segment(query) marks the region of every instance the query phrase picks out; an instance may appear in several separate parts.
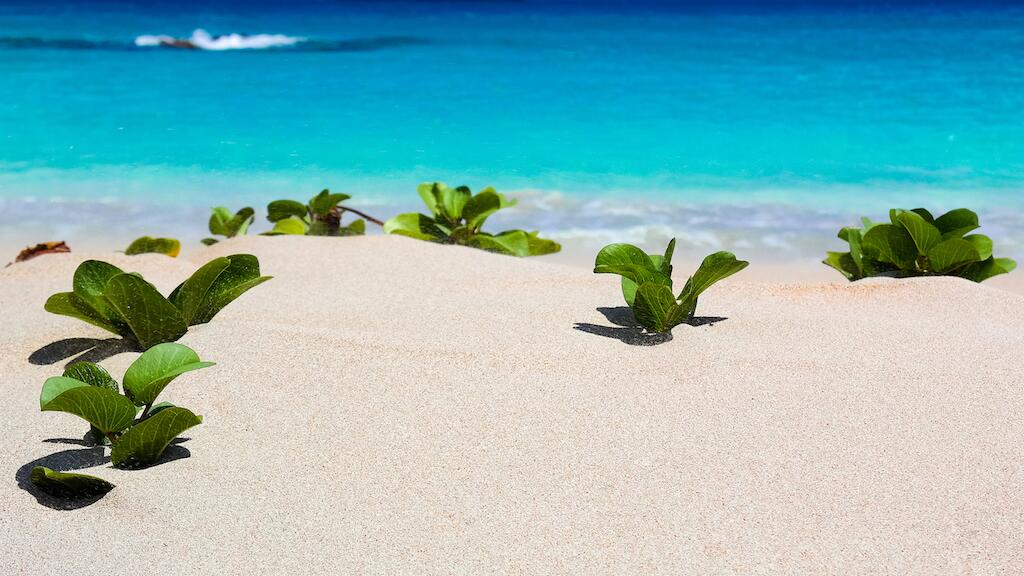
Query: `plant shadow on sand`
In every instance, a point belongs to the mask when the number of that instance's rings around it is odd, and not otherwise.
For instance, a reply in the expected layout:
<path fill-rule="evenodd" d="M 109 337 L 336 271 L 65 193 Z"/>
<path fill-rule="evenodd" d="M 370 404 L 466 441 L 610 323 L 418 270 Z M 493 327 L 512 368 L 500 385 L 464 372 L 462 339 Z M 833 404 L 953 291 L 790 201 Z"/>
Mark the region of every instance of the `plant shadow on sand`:
<path fill-rule="evenodd" d="M 42 492 L 30 480 L 32 469 L 38 466 L 43 466 L 59 472 L 73 472 L 109 463 L 111 459 L 107 452 L 107 446 L 91 446 L 81 449 L 70 449 L 50 454 L 27 463 L 20 467 L 14 476 L 19 487 L 30 493 L 42 505 L 55 510 L 74 510 L 89 506 L 100 500 L 105 494 L 83 498 L 58 498 Z M 179 444 L 188 440 L 188 438 L 177 438 L 165 451 L 159 460 L 146 468 L 159 465 L 176 460 L 191 457 L 190 451 Z M 89 443 L 81 439 L 65 438 L 51 438 L 43 441 L 49 443 L 75 444 L 87 447 Z"/>
<path fill-rule="evenodd" d="M 68 365 L 81 361 L 87 361 L 97 363 L 118 354 L 125 352 L 141 352 L 137 344 L 129 340 L 118 338 L 97 339 L 93 338 L 69 338 L 50 343 L 33 352 L 27 359 L 32 365 L 51 365 L 70 358 Z"/>
<path fill-rule="evenodd" d="M 587 333 L 617 339 L 629 345 L 650 346 L 661 344 L 672 340 L 672 333 L 658 334 L 646 333 L 637 321 L 636 321 L 630 308 L 624 307 L 598 307 L 596 310 L 615 326 L 605 326 L 588 323 L 576 323 L 574 329 Z M 713 325 L 718 322 L 727 320 L 723 317 L 696 317 L 685 323 L 691 326 Z"/>

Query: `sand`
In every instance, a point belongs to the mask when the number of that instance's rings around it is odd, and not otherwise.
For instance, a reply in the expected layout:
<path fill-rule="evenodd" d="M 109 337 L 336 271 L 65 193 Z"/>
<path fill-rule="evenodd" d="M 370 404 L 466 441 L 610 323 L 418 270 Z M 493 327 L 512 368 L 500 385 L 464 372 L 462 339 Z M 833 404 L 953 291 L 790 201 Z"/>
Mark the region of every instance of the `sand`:
<path fill-rule="evenodd" d="M 642 574 L 1018 574 L 1024 571 L 1024 367 L 1024 295 L 950 278 L 838 282 L 838 276 L 790 284 L 785 274 L 754 266 L 710 290 L 701 300 L 697 314 L 720 320 L 676 329 L 674 340 L 655 346 L 630 345 L 636 330 L 621 326 L 621 301 L 616 278 L 539 260 L 523 260 L 395 237 L 348 238 L 249 237 L 190 252 L 186 258 L 77 253 L 44 257 L 0 271 L 5 330 L 0 333 L 0 356 L 6 384 L 0 391 L 0 421 L 4 422 L 0 493 L 0 574 Z M 95 255 L 142 273 L 166 292 L 209 257 L 238 252 L 255 253 L 272 279 L 181 339 L 217 367 L 182 376 L 163 396 L 206 417 L 158 466 L 139 471 L 113 470 L 103 449 L 80 446 L 83 424 L 72 415 L 38 412 L 38 388 L 68 362 L 68 338 L 106 338 L 99 329 L 42 311 L 47 295 L 68 288 L 77 262 Z M 93 504 L 67 511 L 23 488 L 34 464 L 87 471 L 113 481 L 118 488 Z M 137 354 L 121 352 L 101 361 L 118 378 Z"/>

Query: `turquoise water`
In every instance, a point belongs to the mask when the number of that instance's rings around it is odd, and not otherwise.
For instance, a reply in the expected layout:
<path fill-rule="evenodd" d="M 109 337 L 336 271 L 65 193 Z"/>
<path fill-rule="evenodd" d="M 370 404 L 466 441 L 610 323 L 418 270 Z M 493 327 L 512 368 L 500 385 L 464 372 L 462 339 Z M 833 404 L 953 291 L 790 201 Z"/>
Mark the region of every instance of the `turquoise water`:
<path fill-rule="evenodd" d="M 324 187 L 347 192 L 382 215 L 415 206 L 414 186 L 423 179 L 494 186 L 522 197 L 522 207 L 508 222 L 538 225 L 569 238 L 689 234 L 693 244 L 799 249 L 801 231 L 815 238 L 861 212 L 874 214 L 890 205 L 976 206 L 1015 250 L 1022 246 L 1019 226 L 1024 218 L 1024 10 L 1002 7 L 818 8 L 595 3 L 469 2 L 294 2 L 286 7 L 248 3 L 192 4 L 128 3 L 0 3 L 0 192 L 7 238 L 28 222 L 48 226 L 39 211 L 80 213 L 78 226 L 101 225 L 105 214 L 200 216 L 209 204 L 260 204 L 279 196 L 305 197 Z M 212 33 L 280 34 L 304 41 L 277 49 L 211 51 L 135 47 L 139 35 L 189 36 L 199 27 Z"/>

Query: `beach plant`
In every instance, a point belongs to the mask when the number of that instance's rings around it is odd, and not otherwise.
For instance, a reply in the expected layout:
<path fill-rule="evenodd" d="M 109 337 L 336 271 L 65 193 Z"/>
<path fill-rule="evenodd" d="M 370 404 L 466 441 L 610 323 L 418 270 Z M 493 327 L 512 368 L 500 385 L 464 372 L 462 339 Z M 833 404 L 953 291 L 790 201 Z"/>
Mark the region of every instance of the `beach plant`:
<path fill-rule="evenodd" d="M 75 270 L 72 291 L 55 294 L 46 301 L 45 308 L 49 312 L 79 319 L 121 336 L 145 350 L 164 342 L 173 342 L 186 333 L 189 326 L 207 323 L 224 307 L 247 291 L 272 277 L 260 275 L 258 259 L 253 255 L 238 254 L 213 259 L 201 267 L 189 278 L 176 287 L 168 297 L 163 296 L 138 273 L 127 273 L 112 264 L 95 260 L 86 260 Z"/>
<path fill-rule="evenodd" d="M 488 218 L 501 209 L 513 206 L 517 203 L 489 187 L 475 194 L 465 185 L 453 188 L 439 182 L 419 184 L 418 192 L 431 214 L 405 213 L 394 217 L 384 223 L 384 232 L 440 243 L 465 245 L 503 254 L 525 257 L 560 252 L 561 245 L 551 240 L 540 238 L 537 231 L 510 230 L 494 234 L 483 232 L 482 227 Z"/>
<path fill-rule="evenodd" d="M 169 238 L 155 238 L 147 236 L 143 236 L 133 241 L 125 251 L 125 255 L 134 255 L 152 253 L 163 254 L 172 257 L 177 257 L 180 252 L 181 245 L 177 239 Z"/>
<path fill-rule="evenodd" d="M 906 277 L 923 276 L 955 276 L 978 282 L 1012 271 L 1016 266 L 1015 260 L 993 257 L 993 241 L 983 234 L 967 234 L 980 227 L 977 214 L 967 208 L 956 209 L 936 217 L 923 207 L 911 210 L 894 209 L 889 212 L 890 223 L 877 223 L 863 217 L 861 227 L 844 227 L 837 236 L 849 244 L 849 252 L 828 252 L 824 263 L 836 269 L 851 281 L 874 276 Z"/>
<path fill-rule="evenodd" d="M 621 276 L 621 288 L 625 301 L 632 311 L 637 322 L 648 332 L 660 334 L 668 333 L 679 324 L 692 321 L 699 296 L 713 284 L 746 268 L 749 263 L 738 259 L 731 253 L 722 251 L 707 256 L 697 270 L 687 281 L 682 291 L 676 296 L 673 291 L 672 270 L 672 259 L 676 241 L 673 237 L 663 254 L 649 254 L 634 245 L 620 243 L 607 245 L 598 253 L 595 263 L 594 273 L 609 273 Z"/>
<path fill-rule="evenodd" d="M 245 235 L 250 225 L 254 222 L 255 212 L 252 207 L 244 207 L 233 214 L 227 207 L 214 207 L 208 223 L 208 227 L 211 234 L 230 238 L 241 235 Z M 205 245 L 209 246 L 219 242 L 216 238 L 208 237 L 200 241 Z"/>
<path fill-rule="evenodd" d="M 325 189 L 304 204 L 293 200 L 276 200 L 267 205 L 268 214 L 266 218 L 275 225 L 266 235 L 352 236 L 365 234 L 366 223 L 367 219 L 379 224 L 379 221 L 357 210 L 342 205 L 341 203 L 351 198 L 350 194 L 332 193 Z M 341 225 L 344 212 L 351 212 L 363 216 L 344 226 Z"/>
<path fill-rule="evenodd" d="M 96 444 L 110 444 L 112 465 L 122 468 L 139 468 L 156 463 L 172 441 L 184 431 L 201 423 L 203 418 L 185 408 L 157 400 L 166 387 L 181 374 L 209 367 L 214 363 L 201 361 L 195 351 L 178 343 L 163 343 L 144 352 L 126 370 L 121 387 L 100 365 L 89 362 L 79 362 L 69 367 L 62 376 L 46 379 L 40 394 L 40 410 L 46 412 L 52 411 L 70 413 L 83 419 L 91 426 L 86 438 Z M 42 491 L 59 497 L 85 497 L 105 493 L 115 486 L 90 475 L 57 472 L 40 466 L 33 469 L 29 480 Z"/>

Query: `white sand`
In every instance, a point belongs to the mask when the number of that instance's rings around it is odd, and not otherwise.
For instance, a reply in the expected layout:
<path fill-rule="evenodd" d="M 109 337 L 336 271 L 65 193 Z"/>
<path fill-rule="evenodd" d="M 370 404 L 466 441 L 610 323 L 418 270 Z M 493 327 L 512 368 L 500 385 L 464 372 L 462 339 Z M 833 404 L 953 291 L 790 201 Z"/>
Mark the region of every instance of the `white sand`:
<path fill-rule="evenodd" d="M 4 442 L 0 463 L 9 480 L 0 484 L 0 574 L 548 574 L 1019 574 L 1024 572 L 1024 296 L 951 278 L 786 284 L 756 266 L 713 288 L 701 299 L 698 315 L 728 317 L 715 325 L 679 326 L 671 343 L 635 347 L 601 334 L 618 329 L 594 308 L 622 306 L 617 279 L 580 269 L 391 237 L 338 239 L 249 237 L 191 253 L 196 262 L 153 256 L 103 258 L 141 272 L 166 292 L 210 256 L 254 252 L 275 279 L 243 296 L 209 324 L 194 328 L 181 340 L 218 366 L 181 377 L 163 395 L 206 418 L 171 455 L 192 454 L 139 472 L 112 469 L 99 450 L 43 440 L 80 437 L 87 427 L 72 415 L 38 412 L 38 388 L 68 361 L 39 366 L 28 362 L 36 349 L 69 337 L 104 337 L 96 328 L 42 311 L 47 295 L 70 287 L 72 270 L 87 253 L 47 256 L 0 271 L 5 330 L 0 333 L 0 356 L 6 383 L 0 394 Z M 33 462 L 66 469 L 77 465 L 118 485 L 105 499 L 76 510 L 53 510 L 17 485 Z M 122 353 L 102 362 L 118 378 L 137 354 Z"/>

